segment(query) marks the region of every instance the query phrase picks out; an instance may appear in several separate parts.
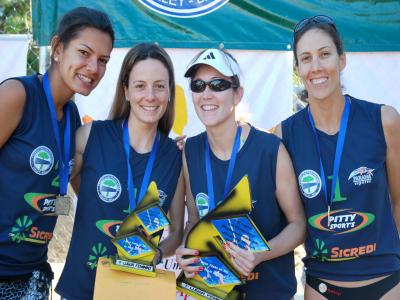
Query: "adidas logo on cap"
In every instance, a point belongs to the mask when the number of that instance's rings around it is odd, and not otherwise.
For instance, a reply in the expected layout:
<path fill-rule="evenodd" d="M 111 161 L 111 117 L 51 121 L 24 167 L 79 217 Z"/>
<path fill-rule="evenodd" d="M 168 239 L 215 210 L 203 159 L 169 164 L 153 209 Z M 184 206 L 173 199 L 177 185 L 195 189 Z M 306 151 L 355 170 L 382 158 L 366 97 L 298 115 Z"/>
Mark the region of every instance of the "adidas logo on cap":
<path fill-rule="evenodd" d="M 203 57 L 203 60 L 214 59 L 216 59 L 213 53 L 214 52 L 210 52 L 207 56 Z"/>

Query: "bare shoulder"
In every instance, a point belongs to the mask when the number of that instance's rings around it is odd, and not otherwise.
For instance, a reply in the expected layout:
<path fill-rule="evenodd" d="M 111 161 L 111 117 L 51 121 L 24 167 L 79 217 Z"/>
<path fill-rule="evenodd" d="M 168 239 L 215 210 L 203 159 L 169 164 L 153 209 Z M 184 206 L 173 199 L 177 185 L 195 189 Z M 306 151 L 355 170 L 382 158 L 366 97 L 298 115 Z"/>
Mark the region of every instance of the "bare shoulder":
<path fill-rule="evenodd" d="M 23 108 L 25 101 L 26 96 L 25 89 L 23 85 L 19 80 L 11 79 L 4 82 L 0 85 L 0 104 L 2 108 L 7 109 L 18 109 L 18 107 Z"/>
<path fill-rule="evenodd" d="M 280 122 L 277 126 L 276 125 L 272 132 L 273 134 L 281 139 L 282 139 L 282 126 Z"/>
<path fill-rule="evenodd" d="M 11 136 L 17 127 L 20 121 L 24 107 L 25 103 L 26 96 L 25 89 L 22 83 L 17 80 L 10 79 L 6 81 L 0 85 L 0 148 L 4 145 Z"/>
<path fill-rule="evenodd" d="M 87 142 L 91 131 L 92 126 L 92 122 L 85 124 L 78 129 L 76 135 L 76 152 L 83 154 L 86 147 Z"/>
<path fill-rule="evenodd" d="M 394 126 L 395 127 L 396 127 L 400 125 L 400 116 L 396 109 L 394 107 L 386 105 L 384 105 L 381 107 L 381 111 L 382 123 L 385 129 L 386 127 L 390 128 Z"/>

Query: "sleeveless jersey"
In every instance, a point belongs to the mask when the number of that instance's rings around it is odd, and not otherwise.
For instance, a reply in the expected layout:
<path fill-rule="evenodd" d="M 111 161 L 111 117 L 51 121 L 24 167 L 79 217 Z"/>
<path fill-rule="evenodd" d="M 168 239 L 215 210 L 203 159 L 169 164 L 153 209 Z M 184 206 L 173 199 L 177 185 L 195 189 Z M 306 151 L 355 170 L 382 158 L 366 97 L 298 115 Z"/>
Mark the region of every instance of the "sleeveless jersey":
<path fill-rule="evenodd" d="M 95 276 L 98 258 L 114 255 L 117 251 L 111 240 L 115 235 L 120 225 L 130 212 L 127 188 L 127 168 L 123 142 L 121 121 L 94 121 L 91 130 L 83 156 L 83 163 L 80 188 L 72 238 L 64 269 L 56 288 L 56 292 L 69 300 L 80 299 L 93 299 Z M 160 133 L 158 150 L 151 174 L 150 181 L 155 181 L 159 191 L 161 206 L 167 213 L 174 196 L 182 164 L 180 151 L 173 140 Z M 135 189 L 140 189 L 146 166 L 150 153 L 139 154 L 131 147 L 131 164 Z"/>
<path fill-rule="evenodd" d="M 320 278 L 345 281 L 362 280 L 383 275 L 400 269 L 400 244 L 396 227 L 391 211 L 386 171 L 386 146 L 381 119 L 381 105 L 351 98 L 350 112 L 337 184 L 333 192 L 334 198 L 328 222 L 327 206 L 321 184 L 320 169 L 316 143 L 308 117 L 307 107 L 282 123 L 283 140 L 292 158 L 308 223 L 308 236 L 305 244 L 307 255 L 304 260 L 307 273 Z M 327 178 L 328 198 L 330 197 L 332 180 L 333 164 L 338 135 L 329 135 L 317 130 L 320 141 L 322 161 Z"/>
<path fill-rule="evenodd" d="M 278 204 L 275 194 L 276 186 L 275 182 L 277 157 L 280 141 L 275 136 L 251 127 L 248 138 L 238 153 L 232 177 L 230 189 L 234 188 L 244 175 L 248 175 L 250 183 L 253 208 L 250 216 L 267 241 L 278 235 L 287 224 L 286 219 Z M 265 299 L 266 295 L 271 299 L 290 299 L 296 293 L 296 282 L 294 270 L 294 261 L 293 252 L 280 257 L 260 263 L 247 278 L 246 284 L 235 287 L 246 294 L 246 299 Z M 206 131 L 198 135 L 188 139 L 185 146 L 185 152 L 190 180 L 191 189 L 200 217 L 204 216 L 208 211 L 208 194 L 205 163 L 205 145 Z M 228 169 L 229 161 L 222 161 L 215 156 L 210 149 L 211 165 L 213 175 L 214 191 L 216 202 L 223 200 L 224 187 Z"/>
<path fill-rule="evenodd" d="M 21 119 L 15 131 L 6 143 L 0 150 L 0 278 L 12 278 L 30 274 L 34 269 L 43 268 L 47 261 L 48 244 L 52 237 L 57 218 L 53 216 L 44 216 L 42 212 L 47 212 L 54 208 L 54 199 L 59 192 L 58 153 L 55 136 L 53 130 L 50 113 L 42 85 L 37 75 L 15 78 L 23 84 L 26 95 L 26 99 Z M 80 118 L 75 104 L 70 100 L 71 138 L 71 153 L 74 153 L 75 145 L 75 131 L 80 125 Z M 65 120 L 59 122 L 61 139 L 63 142 L 63 137 Z M 69 160 L 71 167 L 74 160 Z"/>

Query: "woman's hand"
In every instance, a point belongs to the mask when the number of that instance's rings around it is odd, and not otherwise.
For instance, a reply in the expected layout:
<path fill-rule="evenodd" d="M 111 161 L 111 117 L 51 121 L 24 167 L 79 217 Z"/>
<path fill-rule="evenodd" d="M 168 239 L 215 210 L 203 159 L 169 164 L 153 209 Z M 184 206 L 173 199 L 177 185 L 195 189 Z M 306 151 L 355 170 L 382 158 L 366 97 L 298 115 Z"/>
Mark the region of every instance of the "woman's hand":
<path fill-rule="evenodd" d="M 187 136 L 185 135 L 180 135 L 182 136 L 178 136 L 174 139 L 176 143 L 178 148 L 180 149 L 178 150 L 183 150 L 185 144 L 185 140 Z"/>
<path fill-rule="evenodd" d="M 248 250 L 243 249 L 230 242 L 224 244 L 225 251 L 231 256 L 231 260 L 233 264 L 237 271 L 238 271 L 243 275 L 248 276 L 254 269 L 258 264 L 265 260 L 265 256 L 266 256 L 265 252 L 260 252 L 254 253 Z"/>
<path fill-rule="evenodd" d="M 198 272 L 203 270 L 203 267 L 199 266 L 192 266 L 192 265 L 197 263 L 200 259 L 197 257 L 183 258 L 183 256 L 194 256 L 199 255 L 199 251 L 197 250 L 190 249 L 183 247 L 185 246 L 180 246 L 176 251 L 176 260 L 178 264 L 184 272 L 186 278 L 192 278 L 197 275 Z"/>

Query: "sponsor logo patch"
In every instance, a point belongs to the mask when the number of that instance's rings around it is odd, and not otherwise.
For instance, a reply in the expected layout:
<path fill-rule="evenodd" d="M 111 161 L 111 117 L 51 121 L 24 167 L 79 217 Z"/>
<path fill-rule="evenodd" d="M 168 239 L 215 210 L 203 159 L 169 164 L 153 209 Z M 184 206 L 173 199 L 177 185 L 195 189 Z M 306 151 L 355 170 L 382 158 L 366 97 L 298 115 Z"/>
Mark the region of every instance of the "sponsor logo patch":
<path fill-rule="evenodd" d="M 321 184 L 321 179 L 318 173 L 312 170 L 303 170 L 298 177 L 299 184 L 302 194 L 306 197 L 311 199 L 318 195 L 320 193 L 322 185 Z"/>
<path fill-rule="evenodd" d="M 374 169 L 372 169 L 368 168 L 364 166 L 359 168 L 358 168 L 351 172 L 348 179 L 350 181 L 352 178 L 354 185 L 359 186 L 371 183 L 373 176 Z"/>
<path fill-rule="evenodd" d="M 335 234 L 342 234 L 354 232 L 362 229 L 374 222 L 375 218 L 374 214 L 363 212 L 355 212 L 350 209 L 344 209 L 338 210 L 331 211 L 329 217 L 327 212 L 326 212 L 310 217 L 308 221 L 311 226 L 317 229 L 324 231 L 329 231 Z"/>
<path fill-rule="evenodd" d="M 22 216 L 16 220 L 13 226 L 9 235 L 12 241 L 16 243 L 26 242 L 38 244 L 47 244 L 51 240 L 53 236 L 52 232 L 45 231 L 36 226 L 33 226 L 33 220 L 28 216 Z"/>
<path fill-rule="evenodd" d="M 102 232 L 108 236 L 112 238 L 114 238 L 119 229 L 120 225 L 123 222 L 120 220 L 100 220 L 96 222 L 96 227 Z"/>
<path fill-rule="evenodd" d="M 32 169 L 36 174 L 40 175 L 44 175 L 48 174 L 51 170 L 54 164 L 54 157 L 52 152 L 48 147 L 44 146 L 40 146 L 35 149 L 32 152 L 30 156 L 30 165 Z"/>
<path fill-rule="evenodd" d="M 118 199 L 121 193 L 121 185 L 118 179 L 118 178 L 111 174 L 104 174 L 99 180 L 97 185 L 97 189 L 98 195 L 103 202 L 109 203 L 113 202 Z"/>
<path fill-rule="evenodd" d="M 329 252 L 324 241 L 316 238 L 314 246 L 314 250 L 312 254 L 313 257 L 322 261 L 343 261 L 356 259 L 363 255 L 370 254 L 376 251 L 377 245 L 375 242 L 365 245 L 357 246 L 349 248 L 341 248 L 337 246 L 332 247 Z"/>
<path fill-rule="evenodd" d="M 190 0 L 192 1 L 184 0 L 165 1 L 147 0 L 139 0 L 139 2 L 148 8 L 158 13 L 172 17 L 183 18 L 192 18 L 201 16 L 212 12 L 218 9 L 228 2 L 230 0 Z"/>

